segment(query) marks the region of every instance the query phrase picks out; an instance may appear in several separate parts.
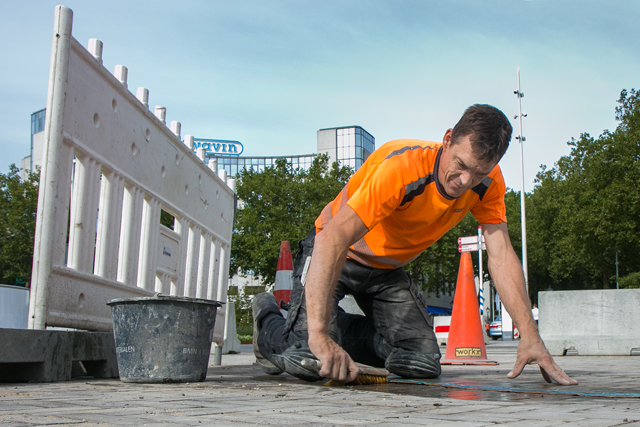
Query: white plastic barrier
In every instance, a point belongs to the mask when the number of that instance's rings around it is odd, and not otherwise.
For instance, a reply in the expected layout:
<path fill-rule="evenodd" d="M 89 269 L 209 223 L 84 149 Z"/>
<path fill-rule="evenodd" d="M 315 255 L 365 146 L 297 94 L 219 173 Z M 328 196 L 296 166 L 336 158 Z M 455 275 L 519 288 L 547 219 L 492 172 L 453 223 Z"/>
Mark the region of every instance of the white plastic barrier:
<path fill-rule="evenodd" d="M 451 320 L 451 316 L 433 316 L 433 322 L 434 330 L 437 341 L 439 345 L 446 345 L 447 343 L 449 332 Z"/>
<path fill-rule="evenodd" d="M 45 128 L 45 159 L 41 174 L 36 229 L 29 321 L 29 328 L 38 329 L 54 326 L 93 330 L 110 330 L 112 326 L 110 311 L 105 303 L 112 299 L 152 295 L 156 293 L 212 299 L 226 303 L 229 255 L 235 208 L 235 181 L 216 176 L 193 151 L 193 137 L 187 135 L 183 144 L 180 139 L 180 124 L 172 121 L 171 130 L 165 127 L 165 107 L 156 107 L 156 117 L 148 109 L 148 90 L 139 87 L 137 99 L 127 88 L 127 68 L 116 65 L 115 77 L 101 65 L 102 42 L 94 39 L 89 42 L 90 54 L 71 36 L 73 11 L 63 6 L 56 6 Z M 224 305 L 218 312 L 214 342 L 222 344 L 225 313 Z M 174 230 L 160 225 L 161 209 L 175 216 Z"/>

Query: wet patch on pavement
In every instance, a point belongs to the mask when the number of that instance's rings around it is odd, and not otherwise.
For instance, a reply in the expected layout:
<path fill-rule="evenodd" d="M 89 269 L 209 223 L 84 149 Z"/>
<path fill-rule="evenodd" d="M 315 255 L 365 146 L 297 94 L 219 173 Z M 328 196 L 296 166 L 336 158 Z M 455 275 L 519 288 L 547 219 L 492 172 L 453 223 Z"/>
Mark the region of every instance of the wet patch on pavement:
<path fill-rule="evenodd" d="M 405 380 L 399 377 L 392 376 L 388 384 L 348 386 L 339 386 L 333 388 L 390 393 L 400 396 L 411 396 L 427 398 L 482 401 L 489 402 L 515 402 L 534 401 L 539 402 L 550 401 L 581 402 L 601 400 L 624 399 L 640 400 L 640 393 L 636 390 L 628 389 L 579 386 L 562 387 L 556 384 L 546 384 L 538 372 L 523 373 L 520 378 L 510 381 L 491 380 L 486 377 L 504 377 L 493 372 L 479 371 L 474 372 L 466 372 L 464 379 L 459 375 L 445 374 L 435 380 Z M 237 367 L 229 366 L 216 369 L 206 380 L 209 381 L 266 383 L 286 385 L 306 385 L 314 387 L 326 387 L 322 382 L 308 383 L 285 374 L 274 376 L 264 374 L 258 366 L 247 373 L 247 366 Z"/>

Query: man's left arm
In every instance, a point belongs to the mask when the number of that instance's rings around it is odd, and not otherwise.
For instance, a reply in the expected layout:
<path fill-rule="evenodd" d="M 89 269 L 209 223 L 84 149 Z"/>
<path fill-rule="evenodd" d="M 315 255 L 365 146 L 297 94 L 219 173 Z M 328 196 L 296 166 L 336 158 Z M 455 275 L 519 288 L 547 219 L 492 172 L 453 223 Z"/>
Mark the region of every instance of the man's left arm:
<path fill-rule="evenodd" d="M 532 316 L 530 303 L 526 289 L 522 266 L 512 247 L 507 230 L 507 224 L 503 222 L 498 224 L 481 224 L 484 233 L 488 256 L 488 267 L 499 295 L 507 310 L 517 324 L 521 337 L 518 347 L 517 357 L 513 370 L 508 374 L 508 378 L 516 378 L 527 364 L 538 364 L 544 379 L 549 383 L 552 379 L 561 385 L 574 385 L 579 383 L 572 379 L 558 367 L 539 336 L 538 330 Z"/>

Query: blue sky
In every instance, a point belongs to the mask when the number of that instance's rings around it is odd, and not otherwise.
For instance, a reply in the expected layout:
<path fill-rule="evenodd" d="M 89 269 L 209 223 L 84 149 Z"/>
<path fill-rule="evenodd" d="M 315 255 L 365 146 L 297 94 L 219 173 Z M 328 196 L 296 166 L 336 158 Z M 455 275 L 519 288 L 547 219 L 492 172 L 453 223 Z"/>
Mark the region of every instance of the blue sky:
<path fill-rule="evenodd" d="M 374 135 L 378 146 L 391 139 L 414 138 L 440 141 L 447 128 L 452 127 L 468 105 L 487 102 L 503 110 L 510 119 L 517 113 L 516 70 L 520 66 L 523 97 L 525 148 L 525 189 L 530 192 L 541 163 L 550 166 L 569 151 L 565 143 L 585 131 L 595 136 L 615 127 L 614 111 L 621 89 L 640 88 L 640 1 L 541 0 L 363 1 L 244 0 L 226 1 L 68 1 L 64 3 L 74 11 L 73 36 L 85 46 L 90 37 L 104 41 L 103 63 L 111 72 L 118 63 L 128 67 L 130 91 L 142 85 L 150 90 L 150 105 L 165 105 L 168 119 L 182 122 L 182 133 L 198 137 L 238 140 L 244 144 L 246 156 L 315 153 L 317 129 L 358 124 Z M 58 0 L 5 1 L 0 19 L 0 44 L 4 63 L 0 69 L 0 149 L 3 154 L 0 173 L 29 153 L 30 113 L 45 107 L 54 8 Z M 508 186 L 520 190 L 519 144 L 515 139 L 501 163 Z M 515 137 L 519 125 L 512 119 Z"/>

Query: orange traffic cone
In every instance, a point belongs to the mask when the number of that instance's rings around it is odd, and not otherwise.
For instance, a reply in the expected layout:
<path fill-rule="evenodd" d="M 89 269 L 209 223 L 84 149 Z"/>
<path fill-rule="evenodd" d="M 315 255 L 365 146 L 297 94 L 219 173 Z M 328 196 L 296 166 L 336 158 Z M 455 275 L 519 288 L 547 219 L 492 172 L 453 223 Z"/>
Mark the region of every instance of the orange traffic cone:
<path fill-rule="evenodd" d="M 291 295 L 293 282 L 292 279 L 292 257 L 289 241 L 282 241 L 279 255 L 276 273 L 274 290 L 273 293 L 279 306 L 281 301 L 289 304 Z M 281 311 L 286 318 L 287 311 L 281 310 Z"/>
<path fill-rule="evenodd" d="M 440 360 L 442 364 L 498 365 L 497 361 L 489 361 L 487 358 L 479 312 L 479 306 L 475 289 L 473 269 L 470 252 L 464 252 L 461 257 L 450 327 L 445 358 Z"/>

